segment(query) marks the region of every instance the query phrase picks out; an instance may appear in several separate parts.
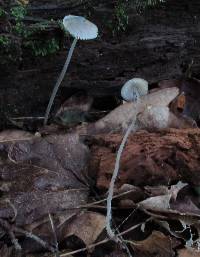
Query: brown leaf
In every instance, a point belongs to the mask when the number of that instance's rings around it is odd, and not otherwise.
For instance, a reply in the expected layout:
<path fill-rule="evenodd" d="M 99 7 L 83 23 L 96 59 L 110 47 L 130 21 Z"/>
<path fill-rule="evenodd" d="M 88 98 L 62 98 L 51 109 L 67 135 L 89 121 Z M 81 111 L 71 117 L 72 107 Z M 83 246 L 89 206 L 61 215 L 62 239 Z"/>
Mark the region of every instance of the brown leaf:
<path fill-rule="evenodd" d="M 121 249 L 117 249 L 115 250 L 109 254 L 106 254 L 105 257 L 127 257 L 130 256 L 126 253 L 124 253 L 126 252 Z"/>
<path fill-rule="evenodd" d="M 0 256 L 3 257 L 22 257 L 22 252 L 17 251 L 19 252 L 17 252 L 14 248 L 15 247 L 8 247 L 8 246 L 4 244 L 5 245 L 1 246 L 0 251 Z"/>
<path fill-rule="evenodd" d="M 163 195 L 159 196 L 151 197 L 139 203 L 139 207 L 140 205 L 142 208 L 154 211 L 159 211 L 159 212 L 168 210 L 169 208 L 170 210 L 170 205 L 169 203 L 171 198 L 171 194 L 166 194 L 168 195 Z"/>
<path fill-rule="evenodd" d="M 160 82 L 159 84 L 160 88 L 173 87 L 175 86 L 179 88 L 181 93 L 179 97 L 174 101 L 173 102 L 171 108 L 175 113 L 181 113 L 193 119 L 197 122 L 199 122 L 200 120 L 200 91 L 200 81 L 194 78 L 186 78 L 188 79 L 176 80 L 165 80 Z"/>
<path fill-rule="evenodd" d="M 143 112 L 138 115 L 138 119 L 140 123 L 140 128 L 148 129 L 153 130 L 159 129 L 168 128 L 170 124 L 169 123 L 169 114 L 170 116 L 169 108 L 164 106 L 148 106 Z"/>
<path fill-rule="evenodd" d="M 135 257 L 155 257 L 153 256 L 162 257 L 171 257 L 175 256 L 175 252 L 174 252 L 173 248 L 175 245 L 172 240 L 169 236 L 166 236 L 162 233 L 157 231 L 153 231 L 153 233 L 146 239 L 142 241 L 135 241 L 131 242 L 131 246 L 132 246 L 135 252 Z"/>
<path fill-rule="evenodd" d="M 18 142 L 20 141 L 24 141 L 29 140 L 35 138 L 33 137 L 35 136 L 30 133 L 25 131 L 17 130 L 5 130 L 0 133 L 0 144 L 4 143 L 8 143 L 18 141 Z"/>
<path fill-rule="evenodd" d="M 200 257 L 200 251 L 194 249 L 188 248 L 183 248 L 185 249 L 180 249 L 178 252 L 178 257 Z"/>
<path fill-rule="evenodd" d="M 88 126 L 88 128 L 80 129 L 80 133 L 84 133 L 93 134 L 115 131 L 123 130 L 127 128 L 131 121 L 135 119 L 138 113 L 144 111 L 145 108 L 150 105 L 153 106 L 168 106 L 171 101 L 177 96 L 179 92 L 178 88 L 174 87 L 170 88 L 168 88 L 157 91 L 149 94 L 141 98 L 140 102 L 138 103 L 126 103 L 120 106 L 112 111 L 107 115 L 106 116 L 95 123 Z"/>
<path fill-rule="evenodd" d="M 153 211 L 157 211 L 161 212 L 164 211 L 164 212 L 170 209 L 170 200 L 174 200 L 175 201 L 180 190 L 187 185 L 181 182 L 179 182 L 175 185 L 171 186 L 171 188 L 165 191 L 167 192 L 163 195 L 160 195 L 148 198 L 139 203 L 139 206 L 144 207 L 142 208 L 148 209 Z"/>
<path fill-rule="evenodd" d="M 87 115 L 90 108 L 92 104 L 93 100 L 91 97 L 87 96 L 77 95 L 73 95 L 73 96 L 66 100 L 56 114 L 55 119 L 56 123 L 61 124 L 59 125 L 67 126 L 67 127 L 75 125 L 79 123 L 87 121 Z"/>
<path fill-rule="evenodd" d="M 74 134 L 70 134 L 66 135 L 55 135 L 49 136 L 45 138 L 35 138 L 33 141 L 17 142 L 9 147 L 9 157 L 13 162 L 18 163 L 27 163 L 43 168 L 60 173 L 60 174 L 64 172 L 68 178 L 67 182 L 71 188 L 74 182 L 76 186 L 79 180 L 85 181 L 85 177 L 82 173 L 86 172 L 86 166 L 89 156 L 89 152 L 87 148 L 84 144 L 80 143 L 78 135 Z"/>
<path fill-rule="evenodd" d="M 69 223 L 63 228 L 62 229 L 62 234 L 63 234 L 62 238 L 66 238 L 72 235 L 75 235 L 83 241 L 86 245 L 87 246 L 95 242 L 98 237 L 105 227 L 105 224 L 106 220 L 105 216 L 98 213 L 92 212 L 83 212 L 77 216 Z"/>
<path fill-rule="evenodd" d="M 182 80 L 174 79 L 169 79 L 167 80 L 163 80 L 158 83 L 158 87 L 162 89 L 166 88 L 175 87 L 180 88 L 181 86 Z"/>
<path fill-rule="evenodd" d="M 88 182 L 86 178 L 87 174 L 87 163 L 89 155 L 87 147 L 80 143 L 77 135 L 60 135 L 56 136 L 51 136 L 44 138 L 40 138 L 34 137 L 29 140 L 22 141 L 21 138 L 13 143 L 2 143 L 0 146 L 4 151 L 4 156 L 7 152 L 8 157 L 0 166 L 1 190 L 4 195 L 0 202 L 0 218 L 6 218 L 13 217 L 15 211 L 17 215 L 15 219 L 15 223 L 22 226 L 33 222 L 42 218 L 49 213 L 65 212 L 66 217 L 77 212 L 74 208 L 85 203 L 88 195 L 88 188 L 86 185 Z M 10 202 L 4 200 L 7 198 Z"/>
<path fill-rule="evenodd" d="M 192 79 L 187 79 L 183 80 L 181 87 L 181 91 L 184 92 L 185 98 L 185 103 L 183 111 L 183 115 L 184 114 L 192 118 L 198 122 L 199 122 L 200 118 L 200 81 L 196 79 L 190 78 Z"/>
<path fill-rule="evenodd" d="M 182 127 L 182 129 L 187 128 L 197 128 L 197 125 L 195 121 L 191 118 L 180 114 L 176 114 L 176 116 L 174 113 L 170 112 L 169 117 L 169 122 L 168 127 L 173 128 L 177 128 L 181 129 Z"/>

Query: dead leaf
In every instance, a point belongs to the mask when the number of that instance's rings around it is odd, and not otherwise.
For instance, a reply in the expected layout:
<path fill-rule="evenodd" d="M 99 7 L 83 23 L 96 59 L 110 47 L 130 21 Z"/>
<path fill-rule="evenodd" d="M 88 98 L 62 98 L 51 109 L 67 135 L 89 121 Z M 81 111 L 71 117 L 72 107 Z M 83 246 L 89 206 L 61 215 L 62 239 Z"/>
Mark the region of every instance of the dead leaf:
<path fill-rule="evenodd" d="M 29 2 L 29 0 L 18 0 L 16 1 L 23 5 L 27 5 Z"/>
<path fill-rule="evenodd" d="M 118 190 L 117 188 L 117 193 L 120 194 L 121 194 L 125 192 L 131 191 L 131 192 L 123 196 L 118 197 L 118 199 L 120 202 L 124 200 L 128 200 L 127 199 L 135 203 L 139 202 L 145 199 L 146 197 L 146 195 L 143 190 L 139 187 L 134 186 L 129 184 L 123 184 Z"/>
<path fill-rule="evenodd" d="M 87 246 L 95 242 L 98 237 L 105 227 L 105 225 L 106 219 L 104 215 L 98 213 L 92 212 L 83 212 L 78 215 L 69 223 L 63 228 L 61 233 L 63 234 L 62 239 L 66 238 L 72 235 L 74 235 L 81 239 L 85 244 Z"/>
<path fill-rule="evenodd" d="M 186 248 L 178 250 L 178 257 L 200 257 L 200 251 L 193 249 L 189 248 Z"/>
<path fill-rule="evenodd" d="M 126 252 L 121 249 L 117 249 L 115 250 L 109 254 L 106 254 L 105 257 L 128 257 L 128 255 L 129 254 L 125 253 Z"/>
<path fill-rule="evenodd" d="M 42 126 L 42 123 L 44 119 L 45 118 L 40 116 L 36 117 L 38 116 L 33 117 L 29 116 L 24 116 L 20 117 L 7 117 L 7 118 L 14 126 L 19 128 L 22 129 L 29 129 L 33 131 L 36 131 L 38 127 L 38 126 Z"/>
<path fill-rule="evenodd" d="M 171 128 L 177 128 L 181 129 L 182 127 L 182 129 L 187 128 L 197 128 L 197 125 L 195 121 L 191 118 L 187 116 L 185 116 L 181 114 L 177 114 L 175 115 L 174 113 L 170 112 L 169 117 L 169 122 L 168 127 Z"/>
<path fill-rule="evenodd" d="M 7 157 L 0 166 L 0 174 L 1 182 L 0 186 L 4 196 L 0 201 L 0 218 L 13 218 L 15 209 L 16 214 L 15 223 L 21 226 L 31 223 L 42 218 L 49 213 L 65 212 L 66 218 L 73 213 L 77 213 L 75 207 L 86 203 L 88 194 L 87 164 L 89 152 L 86 146 L 79 142 L 79 137 L 76 135 L 70 135 L 51 136 L 44 138 L 33 137 L 29 140 L 24 140 L 18 136 L 18 140 L 14 142 L 8 142 L 0 144 L 1 149 L 4 149 L 4 153 Z M 10 200 L 9 204 L 6 200 Z"/>
<path fill-rule="evenodd" d="M 0 252 L 0 256 L 3 257 L 22 257 L 22 252 L 17 251 L 19 252 L 17 252 L 14 248 L 15 247 L 9 247 L 6 245 L 4 243 L 2 247 L 1 245 Z"/>
<path fill-rule="evenodd" d="M 77 123 L 86 122 L 87 120 L 87 118 L 88 112 L 91 107 L 93 100 L 92 98 L 88 96 L 78 95 L 73 95 L 73 96 L 66 100 L 56 114 L 55 118 L 55 122 L 63 126 L 69 127 L 72 126 L 79 124 Z"/>
<path fill-rule="evenodd" d="M 167 128 L 169 127 L 169 114 L 170 116 L 169 108 L 165 106 L 147 106 L 147 107 L 143 112 L 138 115 L 138 119 L 140 124 L 140 128 L 144 128 L 146 129 L 153 130 Z"/>
<path fill-rule="evenodd" d="M 163 80 L 158 83 L 158 87 L 162 89 L 174 87 L 180 88 L 181 86 L 182 80 L 176 79 L 170 79 L 166 80 Z"/>
<path fill-rule="evenodd" d="M 19 130 L 5 130 L 0 133 L 0 144 L 5 143 L 9 143 L 17 141 L 19 142 L 20 141 L 24 141 L 29 140 L 34 138 L 34 135 L 28 132 Z"/>
<path fill-rule="evenodd" d="M 153 231 L 151 235 L 146 239 L 142 241 L 136 241 L 130 242 L 130 244 L 133 248 L 135 252 L 134 256 L 137 257 L 152 257 L 156 256 L 161 257 L 171 257 L 175 256 L 175 251 L 174 253 L 173 247 L 175 247 L 176 243 L 168 236 L 166 236 L 162 233 L 158 231 Z"/>
<path fill-rule="evenodd" d="M 193 78 L 182 80 L 181 91 L 184 92 L 185 98 L 185 103 L 183 113 L 184 114 L 192 118 L 198 122 L 199 122 L 200 118 L 200 81 L 196 79 Z"/>
<path fill-rule="evenodd" d="M 79 133 L 95 134 L 100 133 L 105 133 L 122 130 L 126 129 L 130 123 L 133 119 L 136 119 L 136 117 L 139 112 L 143 112 L 147 106 L 168 106 L 171 101 L 177 96 L 179 92 L 178 88 L 174 87 L 170 88 L 168 88 L 157 91 L 149 94 L 141 98 L 141 100 L 137 103 L 126 103 L 120 106 L 112 111 L 107 115 L 95 123 L 94 124 L 90 124 L 87 128 L 80 128 Z"/>
<path fill-rule="evenodd" d="M 200 120 L 200 91 L 200 82 L 198 79 L 192 78 L 188 78 L 186 79 L 176 80 L 174 79 L 166 80 L 159 82 L 159 86 L 160 88 L 173 87 L 175 86 L 179 88 L 181 93 L 179 97 L 174 101 L 173 102 L 170 109 L 175 113 L 180 113 L 194 120 L 198 123 Z"/>
<path fill-rule="evenodd" d="M 170 106 L 170 109 L 175 113 L 182 113 L 185 107 L 186 98 L 184 93 L 182 92 L 172 103 Z"/>
<path fill-rule="evenodd" d="M 87 183 L 86 178 L 86 174 L 87 172 L 86 167 L 89 156 L 89 151 L 85 145 L 79 142 L 79 136 L 75 134 L 69 134 L 67 135 L 54 135 L 43 138 L 35 138 L 33 141 L 17 142 L 9 147 L 9 157 L 13 162 L 18 163 L 26 163 L 30 164 L 46 169 L 59 172 L 59 173 L 64 172 L 68 179 L 66 179 L 66 183 L 69 183 L 69 186 L 73 186 L 73 180 L 77 186 L 78 181 Z"/>

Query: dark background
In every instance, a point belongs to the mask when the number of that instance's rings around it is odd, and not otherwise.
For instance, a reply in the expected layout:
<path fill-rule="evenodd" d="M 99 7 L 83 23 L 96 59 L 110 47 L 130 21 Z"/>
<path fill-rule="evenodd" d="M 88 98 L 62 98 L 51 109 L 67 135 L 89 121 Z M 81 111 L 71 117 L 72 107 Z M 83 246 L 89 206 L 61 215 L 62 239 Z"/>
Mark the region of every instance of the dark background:
<path fill-rule="evenodd" d="M 137 10 L 132 0 L 120 2 L 114 1 L 49 0 L 29 1 L 26 15 L 22 22 L 28 27 L 42 20 L 62 20 L 64 16 L 70 14 L 83 15 L 99 26 L 99 38 L 92 41 L 79 41 L 71 62 L 69 70 L 58 93 L 54 107 L 54 111 L 66 98 L 77 91 L 82 90 L 95 97 L 96 100 L 109 101 L 109 97 L 118 96 L 122 85 L 125 81 L 134 77 L 141 77 L 147 80 L 152 84 L 164 79 L 183 77 L 191 62 L 191 75 L 199 79 L 200 61 L 200 46 L 199 42 L 200 32 L 200 0 L 170 0 L 156 6 L 147 8 L 141 12 Z M 14 22 L 8 14 L 5 18 L 0 20 L 0 35 L 9 35 L 13 43 L 12 47 L 0 50 L 0 129 L 8 126 L 10 117 L 33 116 L 43 116 L 53 87 L 65 61 L 69 47 L 73 39 L 65 35 L 59 26 L 54 23 L 44 30 L 34 35 L 35 39 L 45 39 L 56 38 L 59 43 L 60 50 L 55 53 L 44 56 L 36 56 L 23 45 L 23 40 L 10 29 Z M 1 6 L 9 12 L 9 8 L 14 5 L 13 1 L 1 1 Z M 122 8 L 122 15 L 118 15 L 118 7 Z M 11 59 L 7 58 L 10 53 Z M 128 17 L 128 24 L 125 22 Z"/>

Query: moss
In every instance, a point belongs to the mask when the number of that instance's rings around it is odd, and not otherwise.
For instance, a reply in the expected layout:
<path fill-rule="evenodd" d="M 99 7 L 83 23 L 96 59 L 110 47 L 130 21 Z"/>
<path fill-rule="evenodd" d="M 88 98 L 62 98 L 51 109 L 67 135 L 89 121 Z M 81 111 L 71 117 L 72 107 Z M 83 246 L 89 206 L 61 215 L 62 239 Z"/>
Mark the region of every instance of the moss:
<path fill-rule="evenodd" d="M 0 7 L 0 18 L 5 18 L 6 17 L 6 13 L 5 10 Z"/>
<path fill-rule="evenodd" d="M 128 24 L 128 20 L 129 18 L 127 12 L 128 14 L 127 6 L 126 4 L 120 1 L 119 1 L 116 6 L 115 9 L 116 26 L 116 30 L 119 31 L 126 31 Z"/>
<path fill-rule="evenodd" d="M 50 21 L 40 22 L 33 24 L 35 25 L 27 26 L 24 22 L 24 18 L 27 13 L 27 11 L 26 6 L 20 4 L 10 9 L 10 14 L 14 19 L 12 27 L 12 31 L 16 36 L 20 38 L 22 43 L 22 47 L 24 46 L 26 49 L 31 50 L 32 55 L 37 56 L 45 56 L 56 53 L 59 49 L 60 49 L 58 40 L 54 37 L 50 39 L 49 38 L 45 39 L 44 36 L 45 31 L 48 29 L 49 25 L 53 25 L 51 24 L 56 22 L 52 20 Z M 7 42 L 1 41 L 5 43 Z M 42 36 L 39 35 L 41 34 Z"/>
<path fill-rule="evenodd" d="M 0 45 L 1 47 L 8 46 L 10 42 L 10 40 L 8 36 L 4 35 L 0 35 Z"/>
<path fill-rule="evenodd" d="M 10 12 L 13 17 L 14 17 L 16 21 L 21 21 L 25 16 L 27 12 L 25 7 L 21 5 L 17 5 L 19 6 L 16 6 L 12 8 L 11 8 Z"/>
<path fill-rule="evenodd" d="M 21 53 L 20 48 L 19 41 L 18 41 L 14 38 L 13 38 L 8 35 L 1 35 L 0 38 L 0 56 L 1 56 L 0 60 L 0 64 L 3 65 L 11 63 L 15 63 L 19 60 Z"/>
<path fill-rule="evenodd" d="M 43 57 L 48 55 L 56 53 L 60 48 L 59 46 L 59 42 L 54 38 L 48 40 L 42 41 L 44 40 L 32 40 L 28 41 L 23 45 L 27 48 L 31 50 L 35 57 L 36 56 L 43 56 Z"/>
<path fill-rule="evenodd" d="M 112 32 L 113 36 L 120 34 L 127 31 L 129 18 L 128 11 L 128 3 L 123 1 L 124 0 L 118 0 L 115 5 L 112 18 L 108 21 L 108 27 Z"/>

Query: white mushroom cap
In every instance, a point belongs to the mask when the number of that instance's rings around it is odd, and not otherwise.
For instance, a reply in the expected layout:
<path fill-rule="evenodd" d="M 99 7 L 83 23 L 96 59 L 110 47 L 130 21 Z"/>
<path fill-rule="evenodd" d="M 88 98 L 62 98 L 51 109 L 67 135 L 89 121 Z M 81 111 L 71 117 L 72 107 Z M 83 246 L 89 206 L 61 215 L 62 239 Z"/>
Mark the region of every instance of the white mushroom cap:
<path fill-rule="evenodd" d="M 136 101 L 138 97 L 140 97 L 147 94 L 148 92 L 148 82 L 146 80 L 139 78 L 134 78 L 126 82 L 123 86 L 121 90 L 121 94 L 122 98 L 126 101 Z"/>
<path fill-rule="evenodd" d="M 67 15 L 69 16 L 65 16 L 63 20 L 63 24 L 66 31 L 68 31 L 74 38 L 83 40 L 87 40 L 96 38 L 98 34 L 98 30 L 97 26 L 83 17 L 81 16 Z"/>

